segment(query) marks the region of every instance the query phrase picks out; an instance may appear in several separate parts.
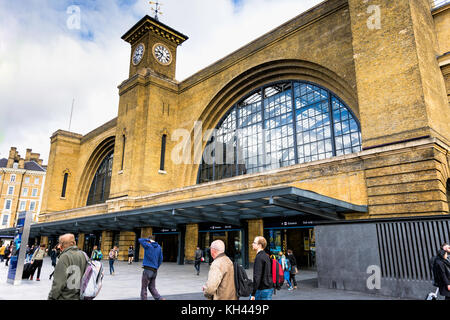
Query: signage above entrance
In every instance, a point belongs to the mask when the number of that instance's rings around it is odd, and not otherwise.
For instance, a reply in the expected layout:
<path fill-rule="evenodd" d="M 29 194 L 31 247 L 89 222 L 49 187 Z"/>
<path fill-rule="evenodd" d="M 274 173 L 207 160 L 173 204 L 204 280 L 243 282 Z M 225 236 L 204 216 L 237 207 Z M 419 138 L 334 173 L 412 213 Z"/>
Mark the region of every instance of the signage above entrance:
<path fill-rule="evenodd" d="M 205 223 L 200 223 L 199 226 L 199 231 L 202 232 L 219 231 L 223 231 L 240 229 L 240 227 L 238 226 L 221 224 L 215 223 L 217 224 Z"/>
<path fill-rule="evenodd" d="M 179 232 L 177 228 L 162 228 L 154 227 L 153 230 L 153 234 L 157 234 L 170 233 L 177 233 Z"/>

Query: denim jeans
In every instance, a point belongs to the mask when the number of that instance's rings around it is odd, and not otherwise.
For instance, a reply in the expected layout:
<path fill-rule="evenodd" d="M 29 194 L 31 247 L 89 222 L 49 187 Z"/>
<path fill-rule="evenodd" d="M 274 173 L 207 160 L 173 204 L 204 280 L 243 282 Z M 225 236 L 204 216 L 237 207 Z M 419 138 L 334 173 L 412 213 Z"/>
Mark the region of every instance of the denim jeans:
<path fill-rule="evenodd" d="M 257 290 L 255 294 L 255 300 L 272 300 L 273 289 L 266 289 L 262 290 Z"/>
<path fill-rule="evenodd" d="M 145 269 L 144 270 L 142 276 L 141 296 L 141 300 L 147 300 L 147 287 L 148 289 L 155 300 L 159 300 L 162 298 L 161 297 L 156 288 L 156 284 L 157 270 L 156 272 L 151 270 Z"/>
<path fill-rule="evenodd" d="M 115 269 L 114 271 L 114 260 L 112 259 L 109 260 L 110 274 L 114 273 Z"/>
<path fill-rule="evenodd" d="M 292 285 L 290 279 L 290 272 L 288 271 L 284 271 L 284 277 L 290 288 L 291 286 L 292 288 Z"/>
<path fill-rule="evenodd" d="M 194 265 L 195 269 L 196 269 L 198 275 L 200 272 L 200 267 L 201 261 L 199 260 L 200 261 L 195 260 Z"/>

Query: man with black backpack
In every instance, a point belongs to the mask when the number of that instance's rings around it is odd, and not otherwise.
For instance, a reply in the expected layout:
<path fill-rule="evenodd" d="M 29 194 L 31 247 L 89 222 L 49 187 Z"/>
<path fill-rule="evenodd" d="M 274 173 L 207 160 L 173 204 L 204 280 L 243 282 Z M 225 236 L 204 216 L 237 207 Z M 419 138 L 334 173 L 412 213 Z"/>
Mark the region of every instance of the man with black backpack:
<path fill-rule="evenodd" d="M 252 244 L 253 250 L 258 251 L 254 261 L 253 280 L 253 290 L 251 295 L 250 300 L 272 300 L 273 289 L 272 274 L 271 270 L 272 266 L 272 262 L 268 254 L 263 250 L 267 247 L 267 242 L 265 238 L 261 236 L 256 236 Z"/>

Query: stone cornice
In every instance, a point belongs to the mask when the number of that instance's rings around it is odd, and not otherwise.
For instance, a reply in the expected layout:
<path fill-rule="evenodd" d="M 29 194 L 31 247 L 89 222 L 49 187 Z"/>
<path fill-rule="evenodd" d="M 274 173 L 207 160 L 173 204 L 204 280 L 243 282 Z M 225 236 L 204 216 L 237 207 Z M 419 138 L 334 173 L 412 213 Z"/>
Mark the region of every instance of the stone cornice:
<path fill-rule="evenodd" d="M 2 172 L 16 174 L 24 174 L 26 173 L 32 175 L 40 175 L 45 176 L 47 172 L 43 171 L 36 171 L 23 169 L 5 168 L 0 168 L 0 173 Z"/>

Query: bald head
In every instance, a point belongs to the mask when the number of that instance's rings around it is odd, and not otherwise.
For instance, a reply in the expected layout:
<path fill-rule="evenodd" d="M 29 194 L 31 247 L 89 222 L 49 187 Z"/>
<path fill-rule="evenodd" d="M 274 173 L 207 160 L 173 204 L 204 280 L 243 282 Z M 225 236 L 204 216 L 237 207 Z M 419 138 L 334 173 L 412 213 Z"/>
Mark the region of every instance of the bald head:
<path fill-rule="evenodd" d="M 216 240 L 212 242 L 210 247 L 211 251 L 211 255 L 213 258 L 214 259 L 220 254 L 225 252 L 225 245 L 223 241 L 221 240 Z"/>
<path fill-rule="evenodd" d="M 72 234 L 65 234 L 59 237 L 59 242 L 61 246 L 61 250 L 63 250 L 69 247 L 74 246 L 76 245 L 75 236 Z"/>

